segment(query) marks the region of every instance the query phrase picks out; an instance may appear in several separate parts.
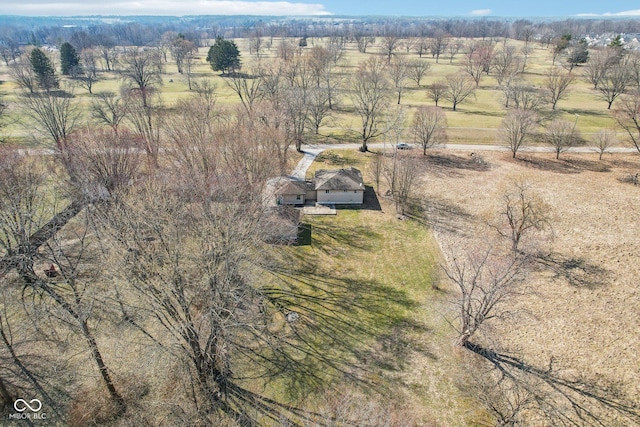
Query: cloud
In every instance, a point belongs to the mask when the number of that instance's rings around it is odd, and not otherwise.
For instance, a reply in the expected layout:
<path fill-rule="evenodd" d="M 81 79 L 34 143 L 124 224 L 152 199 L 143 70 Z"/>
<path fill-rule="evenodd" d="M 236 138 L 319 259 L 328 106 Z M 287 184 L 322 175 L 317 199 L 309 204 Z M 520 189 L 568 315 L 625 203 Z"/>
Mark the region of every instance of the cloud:
<path fill-rule="evenodd" d="M 33 0 L 13 3 L 3 1 L 0 7 L 0 14 L 39 16 L 117 15 L 173 15 L 177 16 L 192 15 L 331 15 L 322 4 L 308 4 L 285 1 L 214 0 L 148 0 L 126 1 L 122 0 L 97 2 L 88 2 L 84 0 L 67 0 L 63 2 L 52 2 Z"/>
<path fill-rule="evenodd" d="M 616 12 L 614 13 L 608 12 L 599 14 L 595 13 L 584 13 L 578 14 L 575 16 L 584 17 L 607 17 L 630 16 L 640 16 L 640 9 L 636 9 L 638 10 L 632 10 L 620 12 Z"/>
<path fill-rule="evenodd" d="M 487 16 L 491 14 L 493 10 L 489 9 L 478 9 L 476 10 L 472 10 L 470 13 L 471 15 L 476 16 Z"/>

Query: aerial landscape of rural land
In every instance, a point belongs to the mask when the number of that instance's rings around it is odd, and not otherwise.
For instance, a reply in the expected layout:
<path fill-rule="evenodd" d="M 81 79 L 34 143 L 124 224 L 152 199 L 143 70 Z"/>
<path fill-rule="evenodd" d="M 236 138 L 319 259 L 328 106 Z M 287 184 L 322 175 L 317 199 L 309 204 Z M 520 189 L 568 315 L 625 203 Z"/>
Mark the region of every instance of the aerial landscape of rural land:
<path fill-rule="evenodd" d="M 72 2 L 5 0 L 0 7 L 0 426 L 285 426 L 289 427 L 640 426 L 640 10 L 634 2 L 513 2 L 465 0 L 438 5 L 419 2 L 196 0 Z"/>

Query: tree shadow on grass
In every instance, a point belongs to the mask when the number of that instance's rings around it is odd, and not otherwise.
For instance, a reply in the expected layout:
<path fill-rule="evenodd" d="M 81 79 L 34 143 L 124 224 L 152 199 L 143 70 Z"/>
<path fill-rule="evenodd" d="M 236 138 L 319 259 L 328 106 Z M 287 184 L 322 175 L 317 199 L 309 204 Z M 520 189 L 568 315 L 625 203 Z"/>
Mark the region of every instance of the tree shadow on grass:
<path fill-rule="evenodd" d="M 614 384 L 591 381 L 574 374 L 570 376 L 553 366 L 553 359 L 546 369 L 534 366 L 515 356 L 500 353 L 480 345 L 468 342 L 465 347 L 488 361 L 505 376 L 515 381 L 522 387 L 530 391 L 535 397 L 537 408 L 546 419 L 554 425 L 570 425 L 603 426 L 610 425 L 608 421 L 617 418 L 613 425 L 638 425 L 640 421 L 640 411 L 637 404 L 630 400 L 622 390 Z"/>
<path fill-rule="evenodd" d="M 593 289 L 605 285 L 610 275 L 608 270 L 597 265 L 590 263 L 586 259 L 578 257 L 567 257 L 561 254 L 555 253 L 539 254 L 534 258 L 539 266 L 554 273 L 556 278 L 563 279 L 572 286 L 582 288 Z"/>
<path fill-rule="evenodd" d="M 375 248 L 375 242 L 379 240 L 381 236 L 378 232 L 374 231 L 371 226 L 363 225 L 346 228 L 339 224 L 333 223 L 323 223 L 325 224 L 313 223 L 313 229 L 314 237 L 312 241 L 312 245 L 331 255 L 339 255 L 342 247 L 346 247 L 364 250 L 371 250 Z"/>
<path fill-rule="evenodd" d="M 431 195 L 425 198 L 412 200 L 406 213 L 412 219 L 436 231 L 446 232 L 456 234 L 463 234 L 470 221 L 474 219 L 473 215 L 457 205 L 452 203 L 445 199 L 436 195 Z"/>
<path fill-rule="evenodd" d="M 611 167 L 607 163 L 600 161 L 596 161 L 569 157 L 563 161 L 579 170 L 583 171 L 598 172 L 605 173 L 611 171 Z"/>
<path fill-rule="evenodd" d="M 412 356 L 418 353 L 434 359 L 423 336 L 432 333 L 425 325 L 413 320 L 409 314 L 418 309 L 419 304 L 404 291 L 377 281 L 345 278 L 321 267 L 309 265 L 314 262 L 292 260 L 292 268 L 276 270 L 279 285 L 263 289 L 271 303 L 285 318 L 287 313 L 296 313 L 295 320 L 285 322 L 276 349 L 268 356 L 274 367 L 273 376 L 281 378 L 282 391 L 288 401 L 302 400 L 315 392 L 345 383 L 380 396 L 391 396 L 407 386 L 396 374 L 405 368 Z M 257 394 L 238 389 L 232 391 L 233 399 L 246 399 L 233 403 L 236 408 L 246 406 L 272 419 L 286 420 L 289 425 L 333 425 L 319 414 L 279 403 Z M 255 419 L 242 425 L 254 425 Z"/>
<path fill-rule="evenodd" d="M 551 159 L 528 155 L 518 155 L 515 160 L 519 162 L 523 166 L 549 172 L 568 174 L 576 174 L 581 172 L 581 169 L 561 159 Z"/>
<path fill-rule="evenodd" d="M 611 158 L 604 161 L 613 167 L 620 168 L 625 168 L 631 170 L 636 170 L 640 169 L 640 158 L 635 161 L 631 160 L 621 159 L 615 158 Z"/>
<path fill-rule="evenodd" d="M 433 153 L 423 158 L 426 172 L 439 177 L 462 177 L 462 170 L 482 172 L 490 170 L 490 165 L 482 160 L 480 156 L 475 155 L 461 156 L 444 153 Z"/>
<path fill-rule="evenodd" d="M 585 171 L 606 173 L 611 171 L 611 167 L 607 162 L 587 160 L 585 159 L 567 156 L 565 155 L 559 159 L 552 159 L 531 155 L 519 155 L 515 160 L 524 166 L 546 171 L 565 174 L 577 174 Z"/>

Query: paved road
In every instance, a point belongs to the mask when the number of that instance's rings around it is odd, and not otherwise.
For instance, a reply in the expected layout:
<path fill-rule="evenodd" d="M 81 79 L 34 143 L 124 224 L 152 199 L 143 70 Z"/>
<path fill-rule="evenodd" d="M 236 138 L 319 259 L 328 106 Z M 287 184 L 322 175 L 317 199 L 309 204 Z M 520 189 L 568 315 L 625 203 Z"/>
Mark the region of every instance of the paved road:
<path fill-rule="evenodd" d="M 305 155 L 299 162 L 293 172 L 292 177 L 304 180 L 306 172 L 317 156 L 319 154 L 325 150 L 356 150 L 360 148 L 361 144 L 348 143 L 350 144 L 343 144 L 309 145 L 303 145 L 302 151 Z M 443 144 L 432 147 L 435 149 L 444 149 L 456 151 L 478 152 L 481 151 L 499 151 L 508 152 L 510 151 L 507 147 L 498 145 L 448 144 Z M 547 152 L 551 153 L 555 152 L 554 147 L 542 146 L 528 146 L 520 149 L 519 152 Z M 574 147 L 567 150 L 567 152 L 580 153 L 594 153 L 598 151 L 593 147 Z M 395 144 L 385 143 L 370 143 L 368 146 L 370 150 L 389 149 L 393 148 Z M 638 151 L 635 148 L 615 147 L 608 150 L 608 152 L 615 153 L 633 153 Z M 414 149 L 420 149 L 417 145 Z"/>

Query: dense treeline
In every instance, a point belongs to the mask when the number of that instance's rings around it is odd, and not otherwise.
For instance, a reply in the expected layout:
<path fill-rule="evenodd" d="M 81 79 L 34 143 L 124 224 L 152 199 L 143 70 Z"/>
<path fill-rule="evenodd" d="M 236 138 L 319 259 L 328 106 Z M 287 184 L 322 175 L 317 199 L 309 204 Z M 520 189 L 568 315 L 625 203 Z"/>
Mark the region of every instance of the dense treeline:
<path fill-rule="evenodd" d="M 538 38 L 568 34 L 579 36 L 590 34 L 621 33 L 640 33 L 640 21 L 633 19 L 587 19 L 543 20 L 487 18 L 469 19 L 454 18 L 448 19 L 376 17 L 342 17 L 302 19 L 275 17 L 128 17 L 119 22 L 106 24 L 99 18 L 46 18 L 8 17 L 0 17 L 0 45 L 50 44 L 58 45 L 67 40 L 80 49 L 101 44 L 105 37 L 112 38 L 116 44 L 140 46 L 158 44 L 166 31 L 180 33 L 198 45 L 201 41 L 214 39 L 220 36 L 231 38 L 246 37 L 256 33 L 271 37 L 319 37 L 342 36 L 350 37 L 360 34 L 375 37 L 393 35 L 399 37 L 432 37 L 441 30 L 454 37 L 473 38 L 494 38 L 507 37 L 524 40 L 534 36 Z"/>

